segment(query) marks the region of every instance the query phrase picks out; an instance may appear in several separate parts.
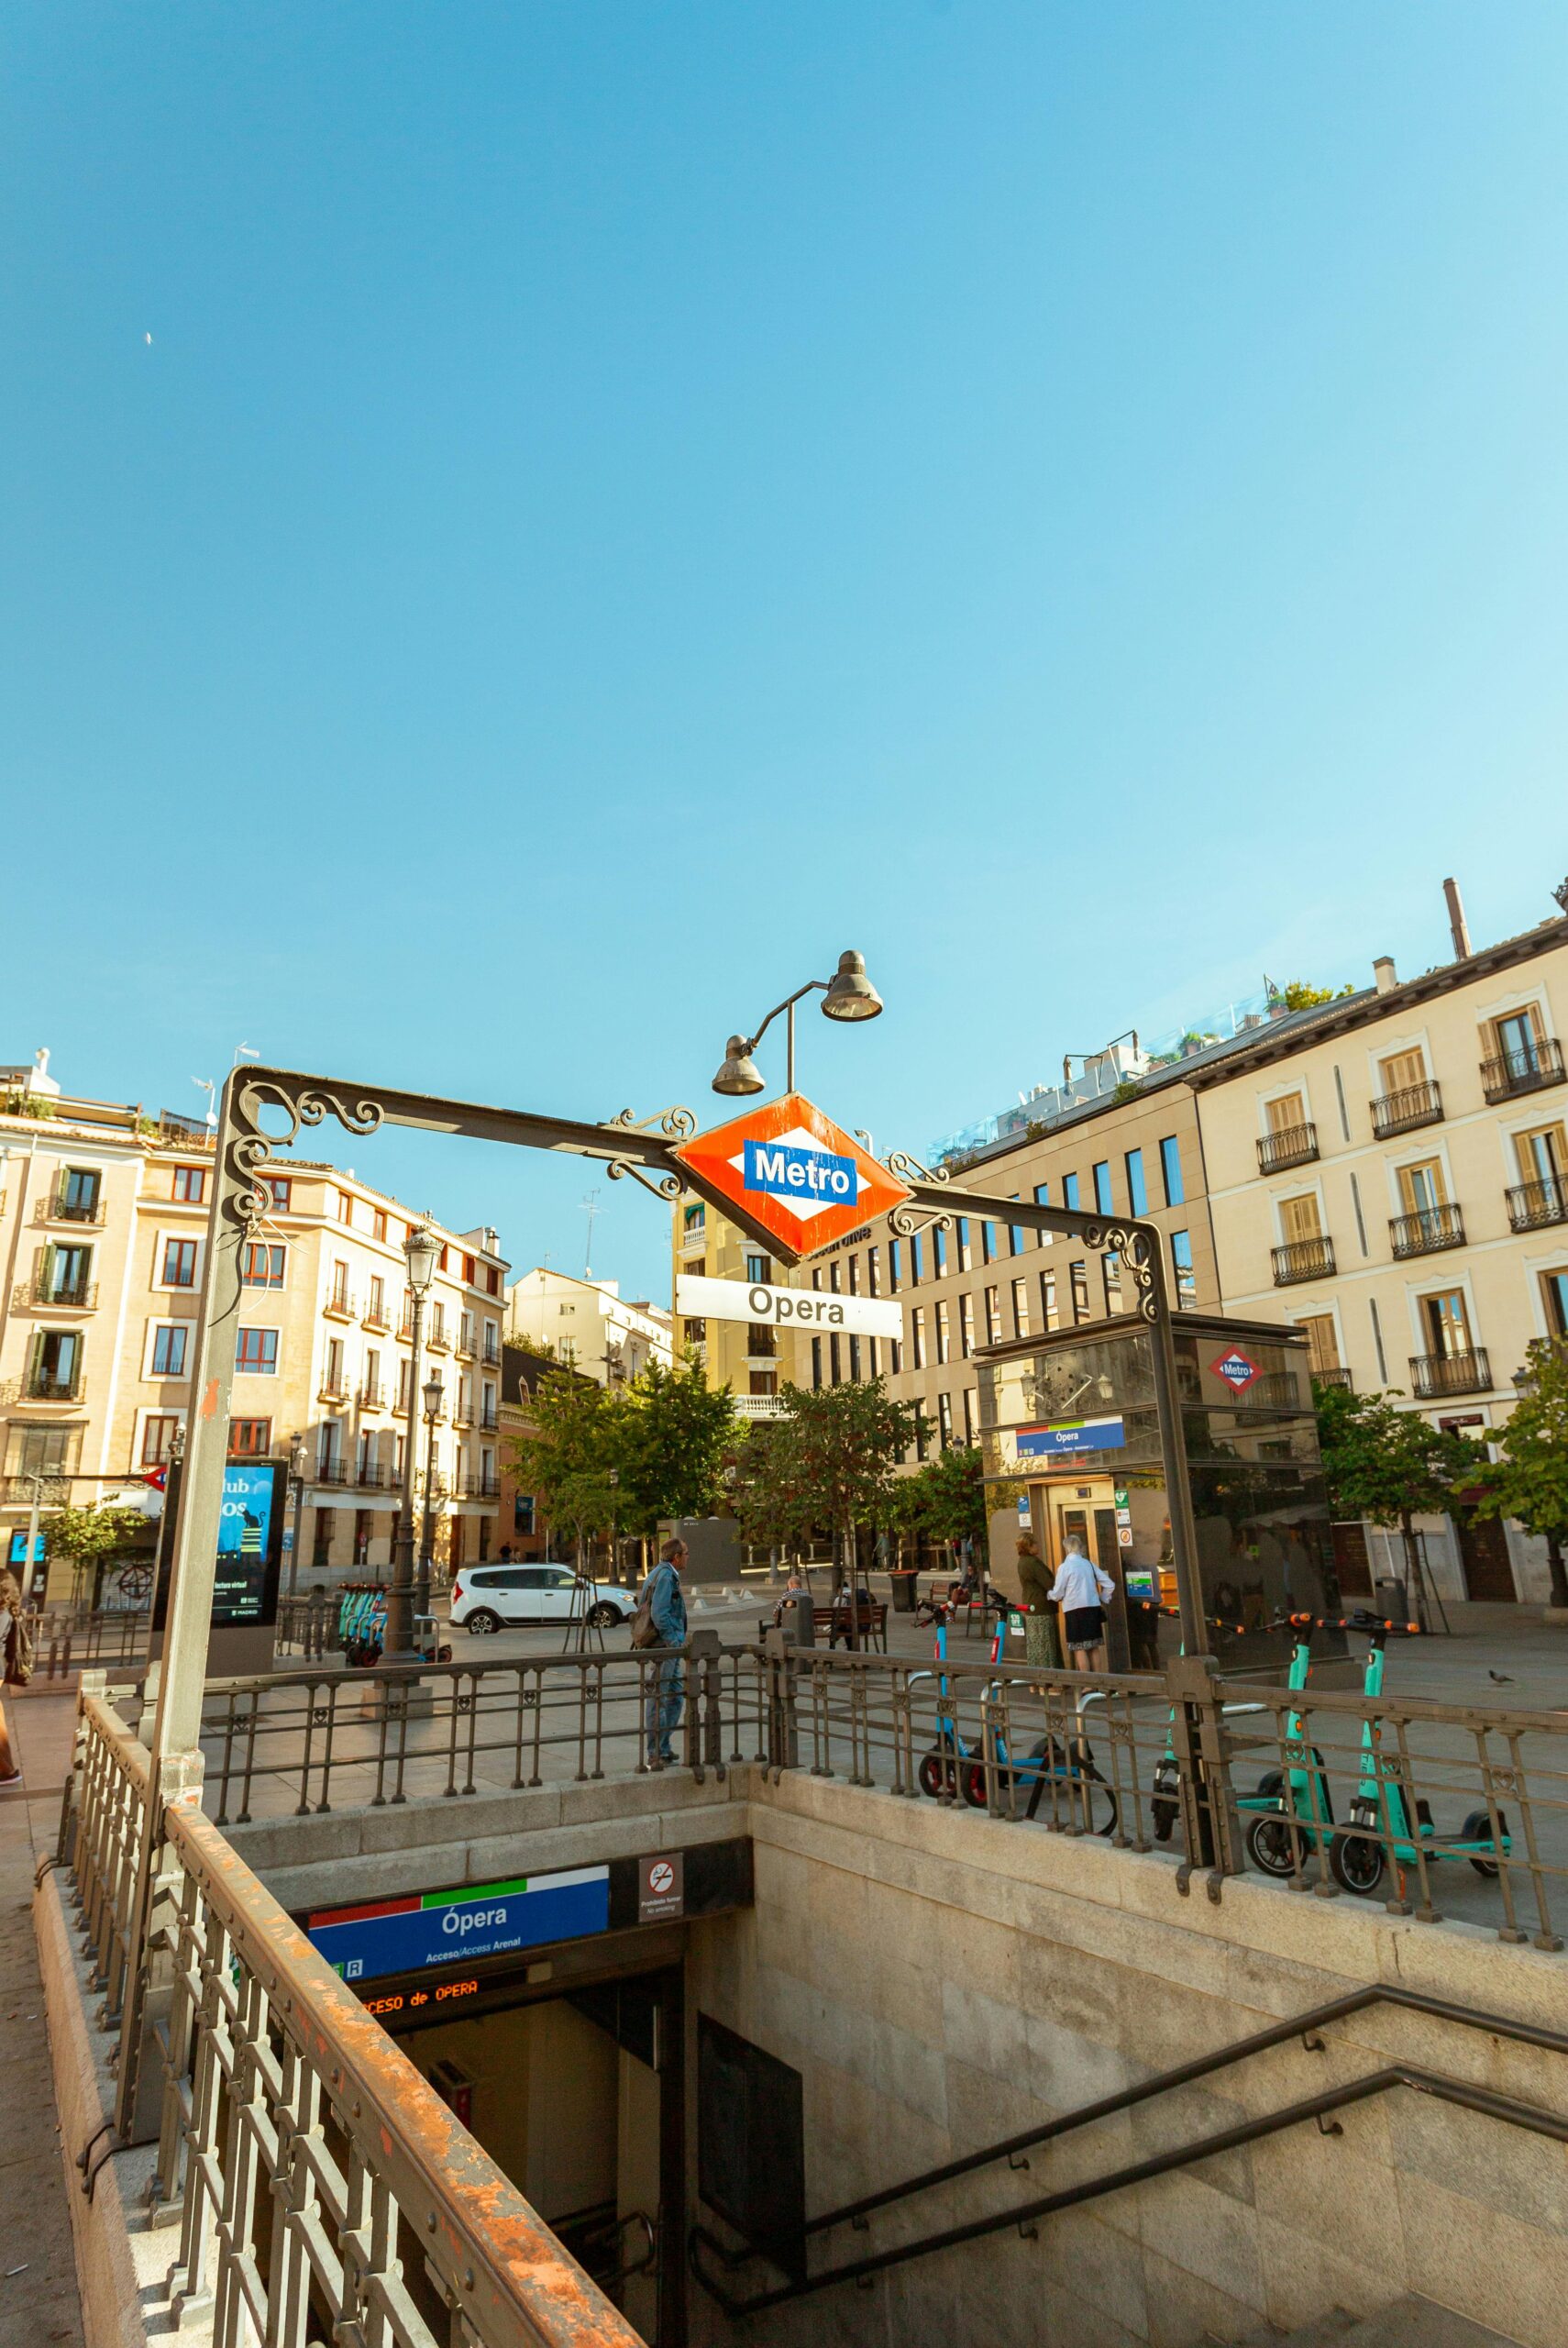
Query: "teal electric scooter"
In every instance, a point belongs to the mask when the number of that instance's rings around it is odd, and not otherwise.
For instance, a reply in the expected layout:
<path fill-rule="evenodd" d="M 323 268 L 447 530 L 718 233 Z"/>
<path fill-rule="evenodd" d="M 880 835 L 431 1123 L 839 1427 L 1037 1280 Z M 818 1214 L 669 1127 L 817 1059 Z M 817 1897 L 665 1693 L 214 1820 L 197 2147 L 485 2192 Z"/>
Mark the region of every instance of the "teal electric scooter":
<path fill-rule="evenodd" d="M 1275 1879 L 1287 1879 L 1298 1874 L 1303 1838 L 1295 1822 L 1305 1821 L 1307 1833 L 1315 1840 L 1320 1830 L 1332 1825 L 1332 1807 L 1322 1755 L 1313 1746 L 1309 1763 L 1265 1772 L 1253 1795 L 1237 1798 L 1237 1811 L 1250 1814 L 1245 1833 L 1245 1848 L 1251 1865 Z M 1297 1694 L 1305 1690 L 1310 1672 L 1310 1639 L 1315 1619 L 1306 1613 L 1285 1618 L 1295 1635 L 1286 1688 Z M 1297 1747 L 1304 1745 L 1305 1723 L 1299 1711 L 1290 1714 L 1286 1735 Z"/>
<path fill-rule="evenodd" d="M 1472 1811 L 1454 1835 L 1438 1835 L 1428 1801 L 1417 1799 L 1413 1822 L 1405 1787 L 1380 1770 L 1382 1723 L 1370 1716 L 1362 1730 L 1362 1775 L 1345 1827 L 1329 1842 L 1329 1866 L 1341 1888 L 1360 1896 L 1371 1896 L 1381 1883 L 1390 1858 L 1397 1867 L 1415 1866 L 1419 1855 L 1427 1862 L 1464 1857 L 1482 1878 L 1496 1879 L 1501 1873 L 1499 1853 L 1506 1857 L 1511 1846 L 1505 1812 L 1497 1810 L 1496 1832 L 1488 1809 Z M 1367 1699 L 1382 1695 L 1387 1636 L 1399 1634 L 1398 1625 L 1379 1623 L 1367 1630 L 1371 1642 L 1364 1685 Z"/>

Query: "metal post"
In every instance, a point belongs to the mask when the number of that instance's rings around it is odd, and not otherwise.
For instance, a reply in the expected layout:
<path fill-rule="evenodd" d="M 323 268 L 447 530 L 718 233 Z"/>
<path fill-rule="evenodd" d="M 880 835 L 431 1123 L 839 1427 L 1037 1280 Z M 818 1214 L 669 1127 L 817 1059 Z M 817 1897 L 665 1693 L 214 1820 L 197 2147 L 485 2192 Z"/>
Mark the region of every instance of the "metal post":
<path fill-rule="evenodd" d="M 787 1007 L 787 1074 L 786 1091 L 792 1093 L 795 1088 L 795 999 L 791 997 Z"/>
<path fill-rule="evenodd" d="M 436 1428 L 439 1415 L 438 1412 L 425 1413 L 428 1431 L 426 1452 L 424 1504 L 422 1514 L 418 1595 L 420 1613 L 428 1616 L 430 1610 L 430 1583 L 435 1533 L 434 1515 Z"/>
<path fill-rule="evenodd" d="M 40 1472 L 32 1474 L 32 1497 L 28 1531 L 25 1544 L 23 1586 L 26 1594 L 24 1602 L 29 1606 L 37 1604 L 37 1551 L 41 1505 L 42 1478 Z M 44 1586 L 44 1594 L 47 1599 L 47 1567 Z"/>
<path fill-rule="evenodd" d="M 297 1440 L 291 1452 L 291 1475 L 293 1506 L 293 1541 L 288 1588 L 290 1597 L 296 1594 L 302 1537 L 304 1497 L 305 1487 L 304 1444 Z"/>
<path fill-rule="evenodd" d="M 1151 1324 L 1153 1368 L 1157 1419 L 1170 1515 L 1173 1567 L 1176 1581 L 1182 1643 L 1188 1656 L 1207 1655 L 1209 1646 L 1198 1556 L 1189 1472 L 1181 1416 L 1178 1377 L 1165 1274 L 1157 1232 L 1149 1233 L 1155 1315 Z"/>
<path fill-rule="evenodd" d="M 417 1661 L 412 1646 L 412 1620 L 414 1592 L 415 1484 L 418 1456 L 417 1424 L 422 1404 L 421 1370 L 424 1295 L 408 1290 L 412 1308 L 412 1342 L 407 1425 L 404 1452 L 403 1497 L 396 1541 L 392 1584 L 388 1594 L 383 1663 Z"/>

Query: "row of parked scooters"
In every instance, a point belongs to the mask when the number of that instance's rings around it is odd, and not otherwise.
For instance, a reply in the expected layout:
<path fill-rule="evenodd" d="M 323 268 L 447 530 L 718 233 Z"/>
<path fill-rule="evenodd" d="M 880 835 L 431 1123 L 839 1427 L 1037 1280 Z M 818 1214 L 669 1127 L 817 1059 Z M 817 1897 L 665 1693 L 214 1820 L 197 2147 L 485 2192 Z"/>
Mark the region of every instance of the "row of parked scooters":
<path fill-rule="evenodd" d="M 1464 1858 L 1482 1877 L 1496 1878 L 1510 1846 L 1507 1818 L 1501 1809 L 1473 1811 L 1453 1833 L 1439 1833 L 1428 1801 L 1410 1798 L 1397 1773 L 1383 1765 L 1380 1722 L 1370 1712 L 1362 1728 L 1359 1782 L 1345 1821 L 1337 1822 L 1322 1750 L 1307 1744 L 1304 1712 L 1292 1711 L 1286 1731 L 1289 1767 L 1265 1772 L 1252 1793 L 1238 1797 L 1249 1861 L 1260 1872 L 1277 1880 L 1297 1878 L 1326 1844 L 1330 1872 L 1343 1889 L 1364 1897 L 1375 1893 L 1390 1864 L 1399 1868 Z M 1048 1789 L 1055 1811 L 1065 1806 L 1077 1831 L 1110 1838 L 1121 1822 L 1117 1794 L 1098 1771 L 1083 1725 L 1086 1707 L 1099 1699 L 1091 1689 L 1079 1700 L 1079 1730 L 1069 1739 L 1043 1736 L 1024 1755 L 1013 1756 L 999 1735 L 992 1767 L 962 1737 L 955 1720 L 944 1719 L 918 1770 L 921 1790 L 932 1798 L 987 1809 L 993 1780 L 999 1795 L 1027 1789 L 1024 1817 L 1034 1819 Z M 1370 1702 L 1382 1696 L 1389 1638 L 1419 1635 L 1419 1624 L 1395 1624 L 1362 1610 L 1330 1618 L 1293 1612 L 1266 1627 L 1291 1629 L 1294 1644 L 1286 1687 L 1299 1694 L 1309 1686 L 1313 1628 L 1340 1628 L 1368 1638 L 1362 1692 Z M 1168 1842 L 1179 1811 L 1179 1776 L 1172 1737 L 1154 1775 L 1152 1808 L 1155 1837 Z M 992 1645 L 991 1662 L 1002 1659 L 1009 1623 L 1004 1615 Z M 946 1663 L 946 1621 L 936 1634 L 935 1661 Z M 940 1670 L 913 1678 L 934 1678 L 944 1700 L 950 1691 L 946 1675 Z"/>

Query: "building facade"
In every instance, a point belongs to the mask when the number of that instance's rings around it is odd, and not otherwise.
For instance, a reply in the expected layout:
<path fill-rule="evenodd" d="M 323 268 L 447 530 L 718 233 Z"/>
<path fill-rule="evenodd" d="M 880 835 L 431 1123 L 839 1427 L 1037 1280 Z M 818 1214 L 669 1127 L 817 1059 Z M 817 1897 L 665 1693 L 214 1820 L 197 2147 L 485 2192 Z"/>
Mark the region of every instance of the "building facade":
<path fill-rule="evenodd" d="M 676 1342 L 694 1355 L 712 1390 L 728 1385 L 739 1416 L 766 1417 L 778 1413 L 781 1388 L 801 1379 L 800 1341 L 791 1333 L 742 1321 L 695 1318 L 676 1313 Z M 789 1272 L 719 1212 L 702 1201 L 685 1201 L 676 1204 L 672 1223 L 674 1279 L 682 1276 L 730 1280 L 738 1284 L 803 1285 L 806 1278 L 801 1268 Z"/>
<path fill-rule="evenodd" d="M 1509 1415 L 1532 1340 L 1568 1334 L 1568 1077 L 1560 1039 L 1568 1013 L 1568 922 L 1560 919 L 1401 982 L 1390 960 L 1375 964 L 1375 984 L 1280 1031 L 1265 1028 L 1188 1076 L 1198 1102 L 1220 1285 L 1227 1309 L 1293 1322 L 1308 1334 L 1315 1374 L 1365 1390 L 1397 1389 L 1405 1406 L 1482 1439 Z M 1425 1524 L 1432 1577 L 1449 1596 L 1489 1600 L 1547 1597 L 1544 1549 L 1518 1530 L 1478 1523 L 1465 1511 Z M 1382 1542 L 1372 1538 L 1374 1564 L 1385 1565 Z"/>
<path fill-rule="evenodd" d="M 492 1551 L 500 1498 L 500 1402 L 505 1266 L 494 1231 L 441 1232 L 442 1256 L 425 1306 L 421 1384 L 437 1375 L 444 1391 L 433 1426 L 412 1392 L 411 1319 L 403 1250 L 409 1211 L 351 1176 L 326 1166 L 282 1158 L 261 1169 L 272 1207 L 246 1248 L 229 1436 L 232 1456 L 302 1458 L 290 1520 L 301 1528 L 295 1571 L 385 1572 L 392 1556 L 411 1408 L 421 1485 L 431 1456 L 438 1553 L 455 1561 Z M 187 1415 L 213 1170 L 212 1137 L 204 1124 L 13 1088 L 0 1121 L 0 1235 L 8 1272 L 0 1309 L 0 1379 L 7 1550 L 15 1551 L 36 1490 L 48 1505 L 148 1494 L 147 1477 L 167 1464 Z M 50 1569 L 50 1597 L 70 1596 L 70 1577 Z"/>
<path fill-rule="evenodd" d="M 509 1342 L 526 1347 L 545 1346 L 557 1359 L 605 1385 L 631 1381 L 653 1360 L 668 1369 L 672 1361 L 672 1325 L 670 1313 L 646 1301 L 623 1301 L 616 1280 L 580 1279 L 545 1268 L 536 1268 L 512 1285 L 506 1296 L 506 1332 Z"/>

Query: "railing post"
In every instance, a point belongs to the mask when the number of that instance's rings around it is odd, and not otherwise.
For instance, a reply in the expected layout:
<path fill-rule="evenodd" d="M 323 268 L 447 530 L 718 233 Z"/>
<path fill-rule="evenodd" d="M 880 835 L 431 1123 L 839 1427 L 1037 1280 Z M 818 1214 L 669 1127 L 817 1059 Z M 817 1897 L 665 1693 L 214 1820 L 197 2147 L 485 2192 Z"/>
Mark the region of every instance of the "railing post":
<path fill-rule="evenodd" d="M 1217 1902 L 1223 1877 L 1241 1872 L 1241 1834 L 1230 1776 L 1228 1745 L 1223 1726 L 1220 1687 L 1209 1656 L 1187 1656 L 1175 1658 L 1165 1675 L 1171 1700 L 1171 1733 L 1177 1767 L 1187 1858 L 1178 1873 L 1178 1889 L 1187 1893 L 1194 1868 L 1207 1869 L 1209 1896 Z"/>
<path fill-rule="evenodd" d="M 197 1749 L 167 1755 L 153 1763 L 148 1820 L 143 1826 L 142 1850 L 149 1855 L 149 1879 L 132 1899 L 120 2036 L 116 2126 L 122 2145 L 157 2141 L 161 2130 L 164 2084 L 158 2042 L 158 2026 L 168 2022 L 182 1875 L 164 1829 L 164 1811 L 171 1807 L 193 1810 L 200 1808 L 204 1757 Z M 145 1921 L 138 1937 L 138 1919 Z"/>
<path fill-rule="evenodd" d="M 767 1747 L 768 1770 L 776 1781 L 785 1769 L 800 1767 L 800 1733 L 796 1706 L 795 1676 L 784 1631 L 772 1627 L 765 1633 L 763 1642 L 764 1666 L 767 1676 Z"/>

